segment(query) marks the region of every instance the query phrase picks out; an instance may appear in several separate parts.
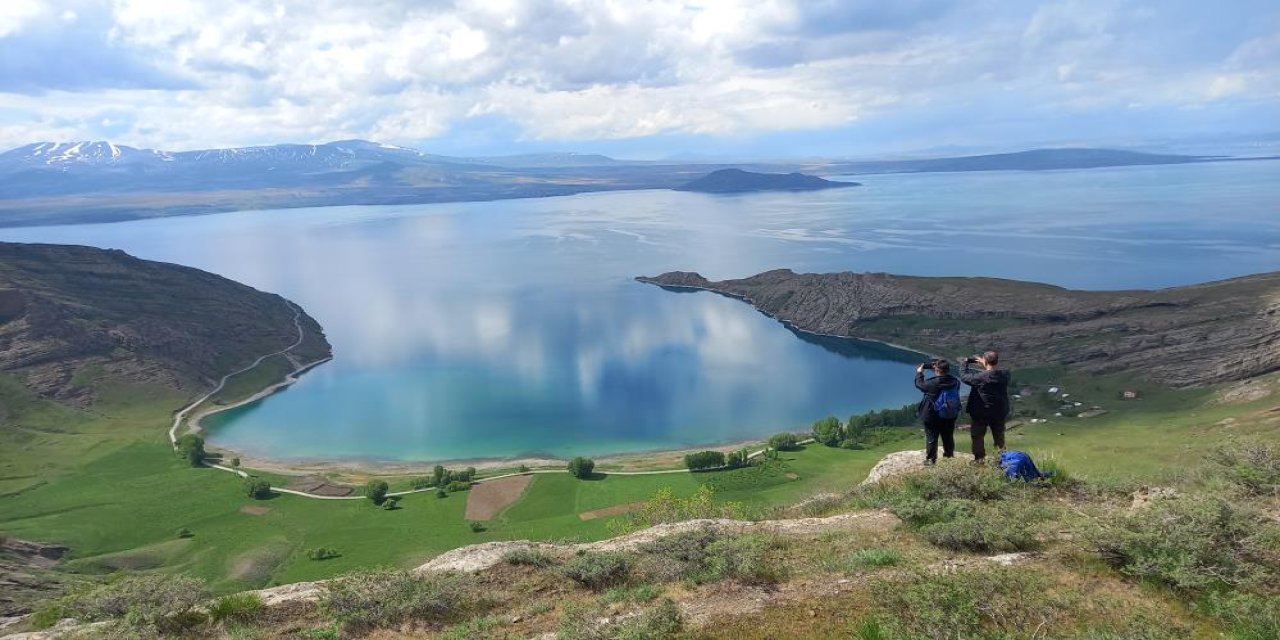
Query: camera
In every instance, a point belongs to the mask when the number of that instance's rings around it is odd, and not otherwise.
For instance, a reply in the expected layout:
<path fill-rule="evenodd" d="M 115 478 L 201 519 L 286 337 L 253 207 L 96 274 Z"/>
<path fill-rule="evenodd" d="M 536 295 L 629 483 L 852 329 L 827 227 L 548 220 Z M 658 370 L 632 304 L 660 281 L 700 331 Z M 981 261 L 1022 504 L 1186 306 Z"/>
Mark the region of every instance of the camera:
<path fill-rule="evenodd" d="M 964 362 L 967 363 L 981 363 L 982 359 L 980 356 L 976 355 L 965 357 Z"/>
<path fill-rule="evenodd" d="M 937 364 L 943 360 L 939 359 L 931 359 L 933 360 L 926 361 L 920 364 L 920 367 L 926 370 L 934 370 Z"/>

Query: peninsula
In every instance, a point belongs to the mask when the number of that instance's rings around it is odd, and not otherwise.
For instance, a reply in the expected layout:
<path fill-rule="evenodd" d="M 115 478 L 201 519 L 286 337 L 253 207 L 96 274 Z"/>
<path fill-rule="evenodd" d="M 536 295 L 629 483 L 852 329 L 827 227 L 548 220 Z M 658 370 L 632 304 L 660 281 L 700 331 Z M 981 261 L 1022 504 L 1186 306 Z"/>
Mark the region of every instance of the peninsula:
<path fill-rule="evenodd" d="M 1044 284 L 990 278 L 920 277 L 873 273 L 800 274 L 782 268 L 742 279 L 713 282 L 694 272 L 672 272 L 637 280 L 669 288 L 708 290 L 744 300 L 762 312 L 800 330 L 827 335 L 878 340 L 947 356 L 966 355 L 980 349 L 993 348 L 1009 352 L 1023 365 L 1063 365 L 1092 374 L 1138 372 L 1150 380 L 1177 387 L 1190 387 L 1250 378 L 1280 369 L 1280 272 L 1162 290 L 1077 291 Z"/>

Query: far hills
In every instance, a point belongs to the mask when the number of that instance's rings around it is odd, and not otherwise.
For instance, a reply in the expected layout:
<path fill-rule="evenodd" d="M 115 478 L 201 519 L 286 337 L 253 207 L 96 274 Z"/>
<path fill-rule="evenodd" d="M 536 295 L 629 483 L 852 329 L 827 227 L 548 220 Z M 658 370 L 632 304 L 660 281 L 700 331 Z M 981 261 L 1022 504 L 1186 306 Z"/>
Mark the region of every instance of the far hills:
<path fill-rule="evenodd" d="M 284 349 L 296 340 L 295 313 L 306 337 L 295 353 L 308 362 L 328 356 L 330 348 L 316 322 L 285 299 L 198 269 L 137 259 L 120 251 L 78 246 L 0 243 L 0 373 L 15 377 L 39 397 L 82 407 L 93 403 L 102 385 L 156 386 L 188 395 L 208 390 L 218 378 L 254 361 L 258 356 Z"/>
<path fill-rule="evenodd" d="M 1099 149 L 1043 149 L 1015 153 L 947 158 L 873 161 L 818 160 L 801 162 L 752 162 L 729 164 L 632 161 L 587 154 L 536 154 L 471 158 L 434 155 L 407 148 L 361 140 L 348 140 L 317 144 L 291 144 L 175 152 L 137 148 L 106 142 L 40 142 L 0 153 L 0 227 L 115 221 L 236 210 L 362 204 L 404 204 L 554 196 L 593 191 L 677 188 L 722 169 L 756 172 L 835 175 L 919 172 L 1074 169 L 1113 166 L 1175 164 L 1227 160 L 1215 157 L 1170 155 Z"/>
<path fill-rule="evenodd" d="M 816 176 L 794 172 L 787 174 L 758 173 L 731 168 L 716 171 L 674 189 L 680 191 L 711 193 L 741 193 L 761 191 L 810 191 L 837 188 L 860 186 L 859 183 L 830 181 Z"/>
<path fill-rule="evenodd" d="M 1000 349 L 1015 366 L 1062 365 L 1091 374 L 1130 373 L 1171 386 L 1188 387 L 1246 379 L 1280 370 L 1280 272 L 1162 290 L 1078 291 L 1044 284 L 989 278 L 919 277 L 872 273 L 800 274 L 782 268 L 742 279 L 713 282 L 694 272 L 673 272 L 637 280 L 675 289 L 703 289 L 746 300 L 761 312 L 799 330 L 820 334 L 880 340 L 948 357 L 960 357 L 989 348 Z"/>

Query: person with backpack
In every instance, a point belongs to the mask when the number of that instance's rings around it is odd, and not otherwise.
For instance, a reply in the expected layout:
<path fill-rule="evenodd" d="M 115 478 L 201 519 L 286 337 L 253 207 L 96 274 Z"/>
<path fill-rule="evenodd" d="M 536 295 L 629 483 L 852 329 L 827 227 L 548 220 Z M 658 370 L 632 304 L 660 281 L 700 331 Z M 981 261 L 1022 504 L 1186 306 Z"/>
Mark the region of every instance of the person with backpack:
<path fill-rule="evenodd" d="M 982 354 L 969 357 L 965 360 L 960 377 L 963 382 L 971 387 L 967 403 L 967 411 L 972 420 L 970 433 L 974 462 L 981 464 L 985 462 L 985 434 L 990 429 L 994 445 L 999 452 L 1005 450 L 1005 426 L 1009 408 L 1009 397 L 1008 388 L 1011 378 L 1010 371 L 997 368 L 999 357 L 997 351 L 987 351 Z"/>
<path fill-rule="evenodd" d="M 924 426 L 926 434 L 926 465 L 936 464 L 938 439 L 942 439 L 943 457 L 950 458 L 954 456 L 954 433 L 956 420 L 960 413 L 960 400 L 959 396 L 960 380 L 950 374 L 950 363 L 942 358 L 920 365 L 917 369 L 915 379 L 915 387 L 923 393 L 923 397 L 918 407 L 917 412 Z M 926 379 L 924 370 L 931 370 L 934 375 Z"/>

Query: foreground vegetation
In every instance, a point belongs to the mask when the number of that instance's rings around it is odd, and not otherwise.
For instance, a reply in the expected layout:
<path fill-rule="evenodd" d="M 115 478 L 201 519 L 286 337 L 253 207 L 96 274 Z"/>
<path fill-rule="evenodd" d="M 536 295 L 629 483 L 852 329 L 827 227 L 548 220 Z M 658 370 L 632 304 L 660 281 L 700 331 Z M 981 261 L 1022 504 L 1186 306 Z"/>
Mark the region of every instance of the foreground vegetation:
<path fill-rule="evenodd" d="M 1131 486 L 1086 483 L 1060 464 L 1053 479 L 1037 483 L 1007 480 L 999 469 L 951 463 L 810 501 L 800 508 L 806 516 L 885 510 L 897 517 L 868 518 L 868 524 L 781 532 L 737 532 L 700 525 L 617 550 L 514 549 L 497 565 L 475 573 L 415 573 L 397 569 L 360 569 L 325 584 L 315 602 L 299 601 L 269 610 L 255 594 L 235 594 L 212 600 L 206 586 L 192 579 L 137 575 L 78 591 L 47 606 L 36 618 L 45 625 L 65 615 L 108 622 L 85 637 L 356 638 L 520 638 L 555 630 L 561 639 L 791 638 L 928 639 L 1053 637 L 1087 639 L 1276 638 L 1280 632 L 1280 448 L 1258 442 L 1240 442 L 1211 450 L 1200 472 L 1151 499 L 1135 501 Z M 675 499 L 684 517 L 721 515 L 722 507 L 713 501 Z M 661 521 L 673 498 L 659 496 L 642 511 Z"/>
<path fill-rule="evenodd" d="M 72 550 L 58 571 L 93 586 L 115 579 L 118 573 L 191 576 L 214 596 L 269 585 L 330 577 L 369 567 L 412 568 L 440 552 L 478 542 L 509 539 L 588 541 L 605 538 L 647 516 L 645 508 L 627 515 L 584 519 L 582 513 L 648 501 L 660 492 L 677 501 L 710 491 L 717 507 L 733 503 L 743 517 L 822 514 L 874 504 L 816 501 L 796 512 L 787 509 L 817 494 L 845 496 L 885 452 L 919 446 L 915 429 L 877 430 L 853 449 L 811 443 L 754 466 L 692 474 L 621 476 L 596 469 L 584 480 L 566 474 L 538 475 L 517 502 L 478 528 L 465 518 L 466 494 L 413 493 L 386 510 L 366 500 L 320 501 L 273 493 L 255 501 L 233 475 L 191 465 L 173 454 L 165 440 L 168 414 L 159 408 L 181 404 L 166 396 L 133 403 L 126 388 L 90 413 L 46 404 L 21 396 L 20 386 L 0 386 L 7 407 L 24 406 L 17 430 L 5 429 L 5 487 L 0 532 L 15 538 L 66 543 Z M 1058 370 L 1019 372 L 1020 384 L 1069 388 L 1074 398 L 1107 406 L 1109 413 L 1095 418 L 1053 418 L 1013 430 L 1009 446 L 1034 452 L 1038 461 L 1059 461 L 1098 495 L 1115 502 L 1139 484 L 1196 484 L 1207 452 L 1226 433 L 1241 436 L 1275 432 L 1274 396 L 1228 403 L 1216 401 L 1214 391 L 1174 392 L 1128 380 L 1074 379 Z M 1046 501 L 944 499 L 941 506 L 915 507 L 884 498 L 883 505 L 903 514 L 913 542 L 903 548 L 886 540 L 872 551 L 861 541 L 848 541 L 836 562 L 855 566 L 872 561 L 852 554 L 900 558 L 899 566 L 914 566 L 945 554 L 989 553 L 1042 546 L 1041 536 L 1060 516 Z M 1193 598 L 1197 611 L 1218 607 L 1210 627 L 1235 614 L 1247 619 L 1250 603 L 1210 594 Z M 651 602 L 643 585 L 629 579 L 586 599 L 621 589 L 610 597 Z M 682 580 L 659 591 L 675 598 L 685 589 L 703 590 L 706 583 Z M 809 553 L 770 542 L 763 553 L 791 557 Z M 994 518 L 1032 523 L 998 529 L 977 525 Z M 1125 403 L 1116 400 L 1119 388 L 1139 389 L 1142 400 Z M 565 580 L 560 571 L 538 572 L 536 580 Z M 287 485 L 288 478 L 260 473 L 275 486 Z M 386 478 L 393 485 L 407 486 L 412 478 Z M 1049 493 L 1063 500 L 1076 500 L 1076 493 Z M 788 560 L 793 578 L 806 573 Z M 1113 575 L 1100 561 L 1091 570 Z M 448 624 L 485 624 L 450 618 Z M 813 608 L 822 620 L 826 606 Z M 1052 580 L 1086 578 L 1051 575 Z M 968 447 L 960 434 L 961 456 Z M 508 570 L 531 571 L 526 564 Z"/>

